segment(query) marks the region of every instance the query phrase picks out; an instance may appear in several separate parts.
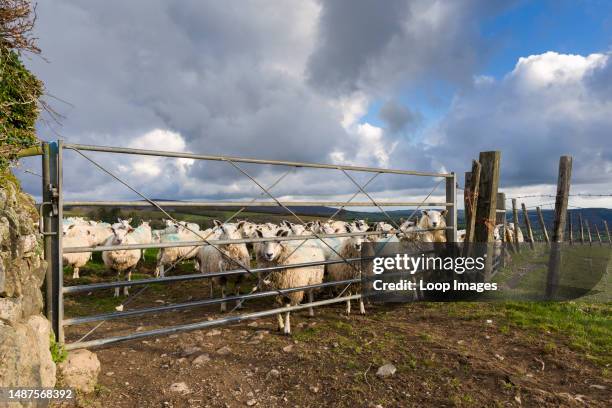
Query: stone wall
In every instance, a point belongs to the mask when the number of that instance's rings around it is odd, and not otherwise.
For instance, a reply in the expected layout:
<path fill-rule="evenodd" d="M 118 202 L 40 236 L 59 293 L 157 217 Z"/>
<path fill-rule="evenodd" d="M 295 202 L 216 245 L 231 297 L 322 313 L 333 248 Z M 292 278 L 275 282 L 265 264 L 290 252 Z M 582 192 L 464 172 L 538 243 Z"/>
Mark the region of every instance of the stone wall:
<path fill-rule="evenodd" d="M 55 383 L 55 375 L 56 369 L 49 350 L 50 334 L 50 324 L 42 314 L 43 308 L 43 300 L 41 289 L 45 276 L 46 264 L 43 257 L 42 238 L 38 232 L 38 216 L 32 197 L 22 192 L 17 181 L 11 174 L 3 173 L 0 176 L 0 387 L 53 387 Z"/>

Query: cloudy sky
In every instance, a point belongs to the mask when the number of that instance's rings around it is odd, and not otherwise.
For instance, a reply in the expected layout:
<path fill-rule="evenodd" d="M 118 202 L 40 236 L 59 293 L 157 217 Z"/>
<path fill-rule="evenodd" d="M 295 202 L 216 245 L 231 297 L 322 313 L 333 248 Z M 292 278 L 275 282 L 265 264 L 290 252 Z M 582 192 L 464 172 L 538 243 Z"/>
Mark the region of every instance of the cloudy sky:
<path fill-rule="evenodd" d="M 39 134 L 46 140 L 64 139 L 69 142 L 300 161 L 350 164 L 418 170 L 453 171 L 462 176 L 481 150 L 502 150 L 502 188 L 510 196 L 554 193 L 559 155 L 569 154 L 574 157 L 572 193 L 612 194 L 612 3 L 605 0 L 564 1 L 418 0 L 251 1 L 145 0 L 90 2 L 75 0 L 39 1 L 36 32 L 44 58 L 29 57 L 26 64 L 47 84 L 47 100 L 62 117 L 59 124 L 47 117 L 39 122 Z M 90 153 L 91 157 L 151 197 L 187 199 L 255 198 L 262 192 L 229 164 Z M 340 172 L 294 169 L 272 192 L 287 199 L 349 197 L 358 189 Z M 87 199 L 138 198 L 73 152 L 66 152 L 65 187 L 69 198 Z M 424 197 L 437 183 L 436 179 L 384 175 L 367 186 L 377 199 L 411 200 Z M 288 169 L 269 166 L 242 166 L 264 184 L 271 184 Z M 612 208 L 612 198 L 572 197 L 570 205 Z M 20 174 L 26 188 L 38 196 L 40 179 L 28 173 Z M 553 202 L 545 197 L 523 200 L 529 205 Z M 23 168 L 37 169 L 37 162 L 25 159 Z M 372 174 L 354 174 L 357 181 L 364 183 Z M 433 197 L 444 194 L 439 187 Z"/>

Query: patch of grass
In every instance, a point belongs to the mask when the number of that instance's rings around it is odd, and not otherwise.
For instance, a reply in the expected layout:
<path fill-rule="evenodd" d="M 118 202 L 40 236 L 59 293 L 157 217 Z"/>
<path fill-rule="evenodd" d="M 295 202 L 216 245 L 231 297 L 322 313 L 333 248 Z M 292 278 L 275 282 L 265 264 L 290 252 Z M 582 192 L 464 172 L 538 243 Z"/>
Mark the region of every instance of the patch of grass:
<path fill-rule="evenodd" d="M 57 364 L 62 362 L 66 360 L 68 353 L 62 344 L 56 342 L 55 337 L 52 332 L 50 335 L 50 347 L 49 347 L 51 354 L 53 362 Z"/>
<path fill-rule="evenodd" d="M 309 342 L 314 340 L 318 338 L 320 333 L 320 328 L 318 327 L 308 327 L 293 334 L 293 338 L 298 341 L 305 342 Z"/>

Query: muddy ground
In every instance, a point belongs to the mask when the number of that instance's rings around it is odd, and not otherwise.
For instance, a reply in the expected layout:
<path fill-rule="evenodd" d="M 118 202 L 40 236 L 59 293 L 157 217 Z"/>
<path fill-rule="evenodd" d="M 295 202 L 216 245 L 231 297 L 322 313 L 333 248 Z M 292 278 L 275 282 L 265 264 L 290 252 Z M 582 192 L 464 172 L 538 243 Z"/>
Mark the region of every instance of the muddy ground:
<path fill-rule="evenodd" d="M 323 406 L 356 407 L 535 406 L 539 407 L 578 406 L 610 406 L 612 385 L 607 370 L 591 362 L 565 345 L 558 334 L 530 332 L 508 326 L 502 317 L 477 312 L 474 305 L 464 309 L 454 304 L 419 304 L 368 307 L 367 315 L 345 315 L 341 305 L 318 309 L 315 318 L 308 318 L 306 311 L 293 314 L 294 334 L 290 338 L 276 332 L 274 319 L 268 318 L 227 326 L 123 343 L 95 350 L 102 366 L 98 387 L 93 394 L 79 397 L 79 407 L 209 407 L 274 406 L 317 407 Z M 136 319 L 108 322 L 98 329 L 97 334 L 121 333 L 130 328 L 140 330 L 204 319 L 204 310 L 197 309 Z M 376 375 L 378 368 L 390 362 L 398 369 L 393 375 L 383 378 Z M 75 340 L 90 327 L 74 327 L 69 332 L 69 340 Z M 152 293 L 160 304 L 171 294 Z M 175 383 L 185 383 L 183 392 L 173 390 Z"/>

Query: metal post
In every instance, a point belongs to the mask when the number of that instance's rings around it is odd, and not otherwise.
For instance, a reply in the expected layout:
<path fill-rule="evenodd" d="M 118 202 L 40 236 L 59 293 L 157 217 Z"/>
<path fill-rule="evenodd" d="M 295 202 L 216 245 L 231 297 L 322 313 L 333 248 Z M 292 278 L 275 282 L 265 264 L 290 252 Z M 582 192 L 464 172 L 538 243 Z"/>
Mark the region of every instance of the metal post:
<path fill-rule="evenodd" d="M 450 177 L 446 178 L 446 203 L 452 203 L 452 205 L 447 204 L 446 209 L 447 209 L 446 220 L 447 227 L 450 227 L 446 231 L 447 242 L 457 242 L 457 205 L 456 182 L 456 176 L 454 172 L 453 172 Z"/>
<path fill-rule="evenodd" d="M 64 343 L 64 336 L 62 323 L 63 317 L 63 271 L 62 248 L 62 222 L 63 218 L 62 181 L 62 141 L 50 143 L 49 146 L 50 191 L 52 206 L 52 214 L 50 221 L 50 230 L 56 233 L 50 236 L 51 240 L 50 263 L 48 267 L 51 274 L 52 283 L 51 287 L 52 291 L 52 299 L 51 303 L 52 307 L 52 328 L 58 343 Z"/>
<path fill-rule="evenodd" d="M 50 188 L 51 181 L 49 157 L 49 144 L 43 141 L 42 148 L 42 199 L 40 213 L 43 218 L 42 223 L 42 228 L 44 247 L 44 255 L 47 265 L 45 279 L 45 313 L 48 320 L 53 322 L 53 308 L 52 304 L 53 300 L 52 293 L 52 238 L 49 234 L 51 230 L 52 207 L 47 203 L 51 203 L 52 199 Z"/>

